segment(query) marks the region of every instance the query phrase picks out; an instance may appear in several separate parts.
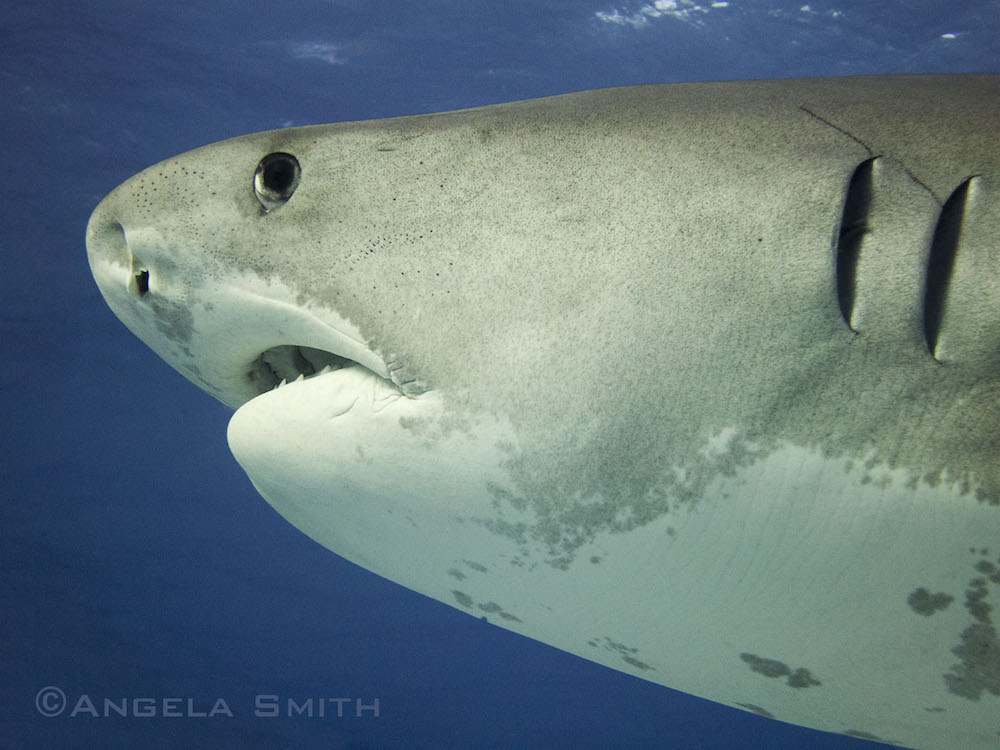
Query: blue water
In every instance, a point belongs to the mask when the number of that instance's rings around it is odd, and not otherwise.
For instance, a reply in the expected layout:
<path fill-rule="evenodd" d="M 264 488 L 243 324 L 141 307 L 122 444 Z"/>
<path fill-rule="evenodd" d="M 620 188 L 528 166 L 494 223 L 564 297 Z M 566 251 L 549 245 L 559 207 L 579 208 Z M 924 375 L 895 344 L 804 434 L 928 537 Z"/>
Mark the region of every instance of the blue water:
<path fill-rule="evenodd" d="M 89 213 L 103 195 L 136 171 L 176 153 L 230 136 L 276 127 L 434 111 L 606 86 L 651 82 L 896 72 L 999 71 L 1000 17 L 995 2 L 799 3 L 747 1 L 613 5 L 602 1 L 392 3 L 352 0 L 261 3 L 5 0 L 0 5 L 0 123 L 3 127 L 0 191 L 2 386 L 0 562 L 0 748 L 282 748 L 421 749 L 512 748 L 847 749 L 875 745 L 777 723 L 655 686 L 543 646 L 396 586 L 334 556 L 285 523 L 260 499 L 229 453 L 224 436 L 230 412 L 174 373 L 116 321 L 99 296 L 86 264 L 83 235 Z M 47 719 L 35 706 L 39 691 L 49 685 L 63 691 L 71 707 L 88 697 L 101 714 L 103 698 L 151 698 L 182 716 L 93 716 L 85 709 Z M 253 716 L 254 695 L 296 699 L 350 698 L 340 718 L 331 702 L 324 717 Z"/>

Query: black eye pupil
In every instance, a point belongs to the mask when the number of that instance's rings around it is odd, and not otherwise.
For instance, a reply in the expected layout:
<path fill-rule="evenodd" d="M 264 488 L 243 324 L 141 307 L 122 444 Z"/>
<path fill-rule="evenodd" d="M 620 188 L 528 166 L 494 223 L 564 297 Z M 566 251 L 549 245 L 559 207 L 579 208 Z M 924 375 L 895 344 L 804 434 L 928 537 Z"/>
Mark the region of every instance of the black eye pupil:
<path fill-rule="evenodd" d="M 256 196 L 266 212 L 271 210 L 288 201 L 298 186 L 301 176 L 301 168 L 297 159 L 289 153 L 275 152 L 264 157 L 259 163 L 254 175 L 253 185 Z"/>
<path fill-rule="evenodd" d="M 282 159 L 275 159 L 273 162 L 265 166 L 263 174 L 263 180 L 266 188 L 277 193 L 284 193 L 290 186 L 294 180 L 295 172 L 294 166 L 289 162 Z"/>

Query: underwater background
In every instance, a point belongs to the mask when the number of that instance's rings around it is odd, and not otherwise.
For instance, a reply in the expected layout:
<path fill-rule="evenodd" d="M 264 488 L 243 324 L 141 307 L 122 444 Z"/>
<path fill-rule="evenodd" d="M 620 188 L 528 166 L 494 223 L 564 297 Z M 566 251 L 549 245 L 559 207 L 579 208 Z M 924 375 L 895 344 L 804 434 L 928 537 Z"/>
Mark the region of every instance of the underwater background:
<path fill-rule="evenodd" d="M 1000 68 L 1000 3 L 993 0 L 901 2 L 744 0 L 618 4 L 597 0 L 391 2 L 354 0 L 251 2 L 100 0 L 0 2 L 0 195 L 2 388 L 0 490 L 0 748 L 284 748 L 439 750 L 483 748 L 840 749 L 876 747 L 871 743 L 794 727 L 668 690 L 555 650 L 397 586 L 338 558 L 286 523 L 259 497 L 228 451 L 225 435 L 230 411 L 183 379 L 129 333 L 104 304 L 87 267 L 83 233 L 90 212 L 104 195 L 135 172 L 175 154 L 232 136 L 280 127 L 440 111 L 608 86 L 662 82 L 914 72 L 997 72 Z M 334 699 L 323 716 L 285 716 L 284 700 Z M 103 699 L 131 700 L 127 717 L 103 715 Z M 265 715 L 253 715 L 262 695 Z"/>

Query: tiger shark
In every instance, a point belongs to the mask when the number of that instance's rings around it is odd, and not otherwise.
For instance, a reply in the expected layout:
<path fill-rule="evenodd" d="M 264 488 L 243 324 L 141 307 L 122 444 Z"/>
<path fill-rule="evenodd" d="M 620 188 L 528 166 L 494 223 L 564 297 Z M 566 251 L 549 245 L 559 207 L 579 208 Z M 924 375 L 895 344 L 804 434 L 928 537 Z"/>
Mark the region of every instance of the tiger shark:
<path fill-rule="evenodd" d="M 983 750 L 1000 746 L 1000 373 L 1000 75 L 843 78 L 638 86 L 591 91 L 438 114 L 284 129 L 240 137 L 194 150 L 144 170 L 107 195 L 90 218 L 86 245 L 92 272 L 108 305 L 130 330 L 188 379 L 235 410 L 227 432 L 232 452 L 262 496 L 290 523 L 340 556 L 464 612 L 623 672 L 781 721 L 910 748 Z"/>

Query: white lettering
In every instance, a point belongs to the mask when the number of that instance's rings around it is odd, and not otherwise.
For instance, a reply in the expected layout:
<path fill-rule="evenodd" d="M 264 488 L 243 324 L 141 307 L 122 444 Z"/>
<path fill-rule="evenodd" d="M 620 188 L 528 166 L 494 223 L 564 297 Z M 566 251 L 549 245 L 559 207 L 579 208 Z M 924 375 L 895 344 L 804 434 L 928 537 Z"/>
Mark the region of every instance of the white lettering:
<path fill-rule="evenodd" d="M 80 712 L 85 712 L 97 718 L 99 715 L 91 700 L 87 694 L 82 694 L 75 705 L 70 714 L 70 717 L 76 717 Z"/>
<path fill-rule="evenodd" d="M 309 717 L 313 717 L 313 699 L 309 698 L 300 706 L 293 698 L 287 698 L 287 716 L 291 717 L 293 715 L 302 715 L 304 714 Z"/>
<path fill-rule="evenodd" d="M 362 703 L 362 699 L 358 698 L 356 701 L 356 716 L 361 718 L 363 710 L 369 710 L 373 711 L 373 716 L 377 718 L 380 714 L 380 698 L 374 698 L 372 704 L 367 706 Z"/>
<path fill-rule="evenodd" d="M 110 699 L 105 698 L 103 702 L 104 711 L 103 716 L 108 717 L 112 712 L 123 718 L 124 717 L 128 716 L 128 700 L 125 698 L 121 698 L 119 703 L 116 703 Z"/>
<path fill-rule="evenodd" d="M 279 708 L 278 703 L 279 697 L 276 695 L 257 695 L 255 698 L 255 706 L 254 715 L 258 717 L 275 717 L 279 715 Z"/>
<path fill-rule="evenodd" d="M 224 698 L 217 698 L 213 707 L 209 713 L 209 717 L 213 717 L 218 714 L 222 714 L 231 718 L 233 718 L 233 714 Z"/>
<path fill-rule="evenodd" d="M 343 711 L 343 705 L 351 701 L 351 699 L 347 698 L 328 698 L 327 700 L 332 703 L 337 703 L 337 717 L 342 718 L 344 714 Z"/>

